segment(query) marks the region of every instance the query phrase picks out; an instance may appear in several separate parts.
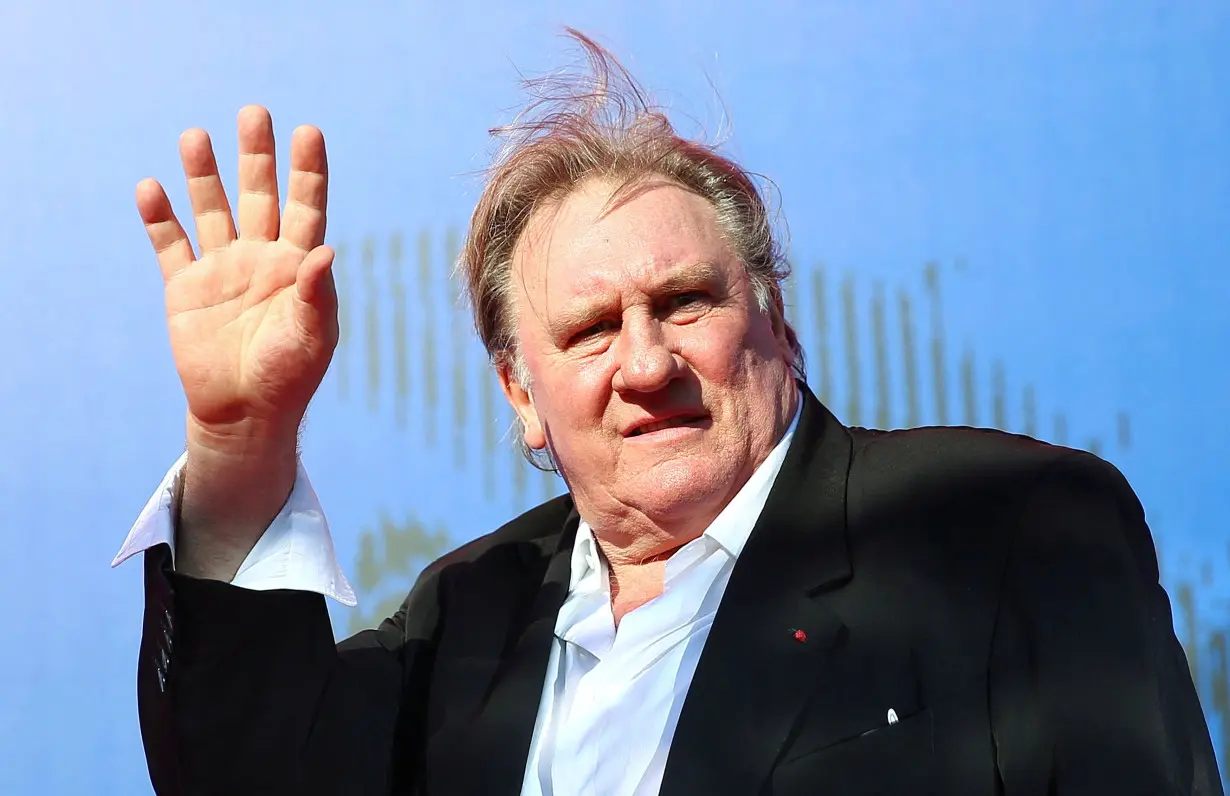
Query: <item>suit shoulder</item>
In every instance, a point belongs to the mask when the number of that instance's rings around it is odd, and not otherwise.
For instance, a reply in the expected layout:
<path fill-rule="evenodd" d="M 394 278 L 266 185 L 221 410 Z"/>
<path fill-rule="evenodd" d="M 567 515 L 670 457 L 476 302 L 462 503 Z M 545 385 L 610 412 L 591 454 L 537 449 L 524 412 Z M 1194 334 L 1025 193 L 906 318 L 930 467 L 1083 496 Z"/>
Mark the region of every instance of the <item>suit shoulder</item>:
<path fill-rule="evenodd" d="M 1113 465 L 1090 453 L 1048 443 L 1024 435 L 989 429 L 950 426 L 887 431 L 851 427 L 853 450 L 849 479 L 852 487 L 867 497 L 882 498 L 905 495 L 929 504 L 976 505 L 986 508 L 998 503 L 1001 508 L 1018 507 L 1043 484 L 1053 483 L 1056 478 L 1069 480 L 1072 489 L 1079 489 L 1089 496 L 1113 493 L 1122 506 L 1140 506 L 1125 478 Z"/>
<path fill-rule="evenodd" d="M 888 431 L 854 427 L 850 429 L 854 447 L 854 467 L 891 470 L 903 474 L 916 475 L 923 472 L 944 476 L 989 476 L 1008 477 L 1017 484 L 1029 482 L 1057 463 L 1073 456 L 1081 456 L 1102 462 L 1091 454 L 1052 444 L 1024 435 L 992 429 L 957 426 L 932 426 Z"/>
<path fill-rule="evenodd" d="M 434 576 L 444 569 L 456 564 L 472 563 L 504 548 L 516 548 L 527 544 L 537 547 L 545 546 L 560 533 L 573 510 L 573 505 L 570 496 L 565 494 L 534 507 L 492 531 L 463 544 L 437 559 L 422 571 L 424 577 Z"/>
<path fill-rule="evenodd" d="M 1143 508 L 1124 475 L 1111 463 L 1089 452 L 1047 443 L 1025 435 L 990 429 L 952 426 L 888 431 L 851 428 L 854 452 L 850 478 L 866 489 L 879 492 L 899 489 L 940 499 L 1010 499 L 1005 505 L 1020 507 L 1060 492 L 1072 500 L 1113 500 L 1125 514 L 1143 520 Z"/>
<path fill-rule="evenodd" d="M 1146 522 L 1144 509 L 1136 493 L 1120 470 L 1111 463 L 1085 451 L 1073 451 L 1052 464 L 1036 481 L 1029 495 L 1029 511 L 1036 523 L 1045 526 L 1054 526 L 1056 511 L 1100 517 L 1104 526 L 1122 529 L 1133 551 L 1153 570 L 1157 570 L 1155 544 Z"/>
<path fill-rule="evenodd" d="M 856 427 L 850 429 L 856 448 L 869 449 L 873 447 L 904 453 L 913 452 L 922 454 L 1020 456 L 1058 458 L 1078 451 L 1037 439 L 1027 435 L 989 428 L 962 426 L 924 426 L 906 429 L 884 430 Z"/>

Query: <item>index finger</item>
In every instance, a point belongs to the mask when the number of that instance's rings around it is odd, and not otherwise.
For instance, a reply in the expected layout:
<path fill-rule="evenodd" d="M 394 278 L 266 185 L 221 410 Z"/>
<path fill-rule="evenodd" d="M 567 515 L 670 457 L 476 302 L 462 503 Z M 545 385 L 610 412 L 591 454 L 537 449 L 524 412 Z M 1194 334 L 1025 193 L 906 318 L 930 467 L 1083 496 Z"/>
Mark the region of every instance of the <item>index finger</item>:
<path fill-rule="evenodd" d="M 318 128 L 306 125 L 293 131 L 291 146 L 291 168 L 288 183 L 287 200 L 282 220 L 281 238 L 304 251 L 309 251 L 323 244 L 325 237 L 328 170 L 324 137 Z"/>
<path fill-rule="evenodd" d="M 155 179 L 144 179 L 138 185 L 136 191 L 137 206 L 149 238 L 154 249 L 165 280 L 169 280 L 195 261 L 192 245 L 174 212 L 164 188 Z"/>

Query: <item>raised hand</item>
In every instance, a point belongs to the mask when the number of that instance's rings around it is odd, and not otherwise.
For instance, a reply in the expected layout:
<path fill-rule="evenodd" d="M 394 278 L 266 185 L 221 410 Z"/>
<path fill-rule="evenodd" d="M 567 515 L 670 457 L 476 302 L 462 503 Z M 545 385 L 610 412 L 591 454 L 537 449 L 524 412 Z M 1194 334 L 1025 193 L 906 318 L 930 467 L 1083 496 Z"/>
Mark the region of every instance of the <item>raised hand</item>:
<path fill-rule="evenodd" d="M 314 127 L 299 127 L 292 136 L 290 173 L 285 212 L 280 214 L 272 121 L 266 109 L 248 105 L 239 114 L 238 236 L 207 132 L 196 128 L 182 134 L 180 150 L 196 225 L 199 253 L 198 258 L 160 183 L 148 178 L 137 187 L 137 205 L 164 275 L 167 319 L 173 356 L 187 399 L 191 437 L 195 430 L 220 440 L 253 435 L 292 436 L 326 371 L 337 340 L 337 300 L 330 269 L 334 254 L 324 243 L 328 167 L 322 134 Z"/>
<path fill-rule="evenodd" d="M 188 461 L 184 472 L 175 568 L 191 576 L 229 580 L 290 493 L 294 482 L 298 426 L 327 369 L 338 337 L 337 299 L 331 271 L 333 252 L 324 244 L 328 168 L 323 137 L 315 127 L 299 127 L 293 134 L 286 208 L 280 213 L 272 122 L 266 109 L 250 105 L 239 113 L 238 235 L 208 135 L 198 128 L 182 134 L 180 150 L 196 225 L 199 252 L 197 256 L 160 183 L 148 178 L 137 186 L 137 205 L 162 270 L 172 353 L 187 401 Z"/>

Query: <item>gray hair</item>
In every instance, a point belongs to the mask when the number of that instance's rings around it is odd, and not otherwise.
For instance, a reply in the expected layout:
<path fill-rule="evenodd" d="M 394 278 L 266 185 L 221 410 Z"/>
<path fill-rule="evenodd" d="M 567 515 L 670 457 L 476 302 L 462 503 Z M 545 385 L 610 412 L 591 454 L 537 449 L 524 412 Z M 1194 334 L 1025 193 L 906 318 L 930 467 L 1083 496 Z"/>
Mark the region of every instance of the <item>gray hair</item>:
<path fill-rule="evenodd" d="M 512 123 L 491 131 L 503 143 L 472 216 L 458 265 L 472 309 L 477 332 L 495 368 L 508 370 L 512 378 L 528 390 L 533 385 L 517 343 L 513 305 L 512 258 L 519 240 L 534 212 L 562 200 L 587 180 L 600 179 L 617 182 L 613 203 L 645 177 L 664 177 L 709 201 L 716 211 L 718 226 L 747 269 L 756 302 L 763 312 L 782 300 L 782 284 L 791 271 L 779 244 L 767 205 L 752 175 L 712 146 L 680 137 L 662 110 L 650 104 L 637 82 L 608 51 L 578 31 L 567 29 L 570 36 L 581 45 L 589 69 L 580 74 L 560 74 L 524 81 L 532 101 Z M 794 357 L 793 367 L 800 379 L 805 376 L 804 354 L 794 329 L 786 322 L 785 333 Z M 547 455 L 529 450 L 522 439 L 521 446 L 530 462 L 543 469 L 555 469 Z"/>

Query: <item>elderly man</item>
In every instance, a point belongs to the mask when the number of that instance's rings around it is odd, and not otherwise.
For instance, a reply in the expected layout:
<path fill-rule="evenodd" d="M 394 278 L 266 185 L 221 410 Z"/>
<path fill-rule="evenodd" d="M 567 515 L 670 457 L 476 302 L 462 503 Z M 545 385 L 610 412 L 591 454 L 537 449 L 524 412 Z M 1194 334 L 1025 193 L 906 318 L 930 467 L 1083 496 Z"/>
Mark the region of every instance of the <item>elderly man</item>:
<path fill-rule="evenodd" d="M 286 206 L 280 217 L 271 118 L 259 107 L 239 113 L 238 234 L 206 133 L 189 130 L 180 141 L 200 247 L 195 253 L 158 183 L 142 182 L 136 198 L 164 275 L 171 345 L 188 404 L 187 451 L 144 512 L 119 558 L 145 550 L 146 612 L 138 678 L 141 723 L 152 780 L 159 794 L 666 794 L 1221 794 L 1219 775 L 1139 503 L 1116 469 L 1092 456 L 997 432 L 957 428 L 878 432 L 844 427 L 804 386 L 800 346 L 782 311 L 784 264 L 756 184 L 730 159 L 678 136 L 604 51 L 582 38 L 597 74 L 568 101 L 554 87 L 513 126 L 475 211 L 461 261 L 479 332 L 519 420 L 524 446 L 558 466 L 569 491 L 431 564 L 393 617 L 335 647 L 322 595 L 349 596 L 295 446 L 301 419 L 326 370 L 338 335 L 330 250 L 324 246 L 326 166 L 322 135 L 311 127 L 294 131 Z"/>

